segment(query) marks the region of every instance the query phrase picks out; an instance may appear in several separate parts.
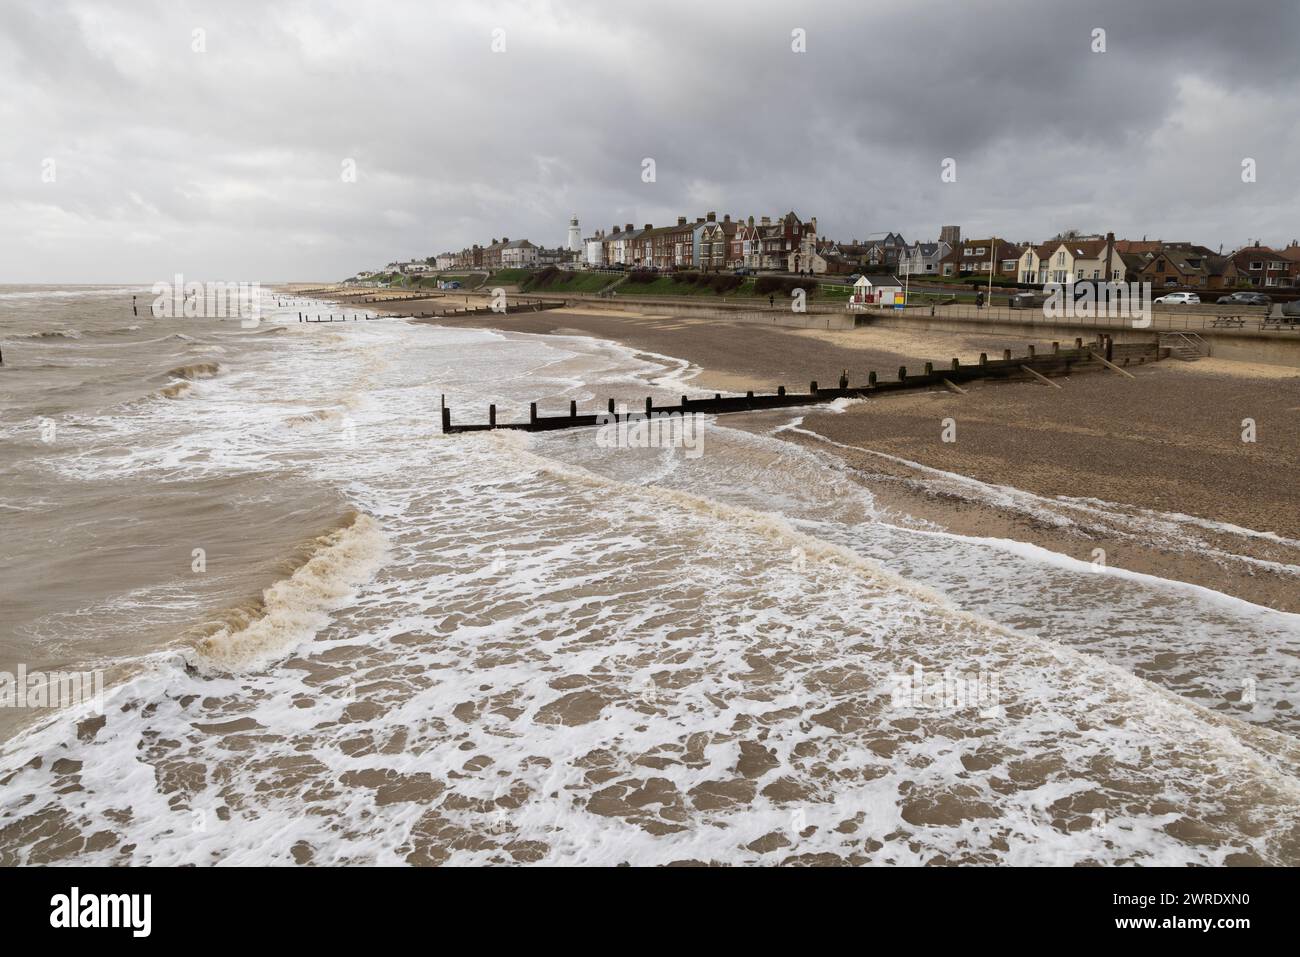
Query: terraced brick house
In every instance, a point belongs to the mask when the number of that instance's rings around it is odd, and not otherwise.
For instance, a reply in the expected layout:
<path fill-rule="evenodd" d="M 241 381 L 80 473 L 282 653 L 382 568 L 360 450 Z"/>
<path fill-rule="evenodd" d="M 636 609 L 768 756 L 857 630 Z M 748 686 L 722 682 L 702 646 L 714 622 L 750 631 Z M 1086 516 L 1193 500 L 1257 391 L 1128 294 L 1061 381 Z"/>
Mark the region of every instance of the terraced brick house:
<path fill-rule="evenodd" d="M 1234 267 L 1232 276 L 1233 284 L 1267 291 L 1269 289 L 1290 289 L 1295 287 L 1298 263 L 1283 251 L 1279 251 L 1257 242 L 1253 245 L 1237 250 L 1228 257 Z"/>
<path fill-rule="evenodd" d="M 697 223 L 693 235 L 692 264 L 695 268 L 703 271 L 720 272 L 728 267 L 731 242 L 731 238 L 736 232 L 737 224 L 732 221 L 730 215 L 726 214 L 721 221 L 717 220 L 716 212 L 709 212 L 703 222 Z"/>

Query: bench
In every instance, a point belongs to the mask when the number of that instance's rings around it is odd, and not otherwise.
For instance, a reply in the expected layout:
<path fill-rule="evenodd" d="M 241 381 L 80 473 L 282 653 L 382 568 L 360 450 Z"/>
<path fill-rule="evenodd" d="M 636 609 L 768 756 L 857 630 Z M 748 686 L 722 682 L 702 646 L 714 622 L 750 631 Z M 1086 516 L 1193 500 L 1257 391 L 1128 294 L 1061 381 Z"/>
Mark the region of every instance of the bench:
<path fill-rule="evenodd" d="M 1215 318 L 1212 323 L 1212 327 L 1217 328 L 1244 328 L 1245 320 L 1242 316 L 1221 316 Z"/>
<path fill-rule="evenodd" d="M 1296 317 L 1283 317 L 1270 317 L 1261 321 L 1260 326 L 1260 330 L 1275 329 L 1279 330 L 1300 331 L 1300 320 Z"/>

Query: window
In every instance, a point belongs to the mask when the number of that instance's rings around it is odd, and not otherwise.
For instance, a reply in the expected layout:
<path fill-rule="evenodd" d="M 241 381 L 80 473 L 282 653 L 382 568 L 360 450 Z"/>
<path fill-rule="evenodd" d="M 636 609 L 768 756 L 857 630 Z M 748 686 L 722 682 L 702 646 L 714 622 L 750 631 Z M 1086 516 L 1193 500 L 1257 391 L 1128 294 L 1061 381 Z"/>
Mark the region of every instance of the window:
<path fill-rule="evenodd" d="M 1076 273 L 1076 281 L 1082 280 L 1084 277 L 1084 270 L 1080 269 Z"/>
<path fill-rule="evenodd" d="M 1093 270 L 1092 278 L 1095 280 L 1100 278 L 1100 271 L 1098 268 Z"/>
<path fill-rule="evenodd" d="M 1271 277 L 1271 276 L 1267 278 L 1266 283 L 1269 286 L 1277 286 L 1277 281 L 1276 277 Z"/>
<path fill-rule="evenodd" d="M 1263 265 L 1261 261 L 1251 261 L 1249 264 L 1249 270 L 1256 271 L 1262 269 Z"/>
<path fill-rule="evenodd" d="M 1112 271 L 1112 281 L 1119 281 L 1122 279 L 1122 275 L 1121 270 L 1117 269 Z"/>
<path fill-rule="evenodd" d="M 1165 279 L 1165 283 L 1166 287 L 1175 286 L 1178 284 L 1176 276 L 1170 276 Z"/>
<path fill-rule="evenodd" d="M 943 265 L 943 275 L 947 276 L 951 276 L 953 273 L 953 266 L 950 262 Z"/>
<path fill-rule="evenodd" d="M 1003 260 L 1001 264 L 1001 270 L 1004 272 L 1013 272 L 1015 267 L 1016 261 L 1014 260 Z"/>
<path fill-rule="evenodd" d="M 973 255 L 973 251 L 971 247 L 966 247 L 963 251 L 963 255 L 968 256 Z"/>
<path fill-rule="evenodd" d="M 1064 251 L 1060 251 L 1057 256 L 1057 265 L 1064 265 L 1065 259 L 1065 255 Z"/>
<path fill-rule="evenodd" d="M 975 251 L 976 255 L 983 255 L 986 251 L 986 247 L 978 247 Z"/>

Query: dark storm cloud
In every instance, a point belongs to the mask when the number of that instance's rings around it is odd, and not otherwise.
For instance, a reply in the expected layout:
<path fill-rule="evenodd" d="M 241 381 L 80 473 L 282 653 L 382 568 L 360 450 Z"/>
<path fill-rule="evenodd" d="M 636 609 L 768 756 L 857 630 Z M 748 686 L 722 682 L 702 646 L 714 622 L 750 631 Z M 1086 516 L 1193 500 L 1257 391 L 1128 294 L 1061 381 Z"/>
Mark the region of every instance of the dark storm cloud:
<path fill-rule="evenodd" d="M 932 239 L 942 223 L 1036 241 L 1067 227 L 1236 245 L 1253 238 L 1283 244 L 1300 231 L 1297 222 L 1297 11 L 1278 3 L 1167 2 L 661 3 L 650 4 L 548 3 L 79 3 L 32 0 L 0 9 L 0 120 L 7 134 L 0 150 L 0 281 L 153 279 L 173 274 L 275 278 L 338 278 L 357 269 L 507 235 L 553 246 L 563 240 L 569 214 L 579 212 L 584 230 L 705 213 L 817 215 L 822 232 L 846 239 L 889 229 Z M 1241 182 L 1242 158 L 1258 161 L 1258 182 Z M 940 183 L 940 163 L 956 159 L 957 182 Z M 657 182 L 640 181 L 645 156 L 657 161 Z M 807 31 L 807 53 L 791 52 L 794 28 Z M 1106 30 L 1106 53 L 1091 52 L 1093 29 Z M 357 183 L 339 177 L 346 159 L 357 162 Z M 496 28 L 505 30 L 505 53 L 490 51 Z M 56 181 L 41 182 L 42 163 L 54 160 Z M 193 52 L 194 30 L 205 30 L 206 53 Z"/>

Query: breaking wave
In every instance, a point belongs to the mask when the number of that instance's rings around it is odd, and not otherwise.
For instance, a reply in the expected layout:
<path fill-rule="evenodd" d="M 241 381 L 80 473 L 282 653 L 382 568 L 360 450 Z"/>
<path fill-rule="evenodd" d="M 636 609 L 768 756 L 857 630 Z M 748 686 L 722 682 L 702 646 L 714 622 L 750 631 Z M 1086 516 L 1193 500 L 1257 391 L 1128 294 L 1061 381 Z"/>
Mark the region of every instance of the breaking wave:
<path fill-rule="evenodd" d="M 216 362 L 203 362 L 179 366 L 168 371 L 167 375 L 171 377 L 190 381 L 215 377 L 221 372 L 221 365 Z"/>
<path fill-rule="evenodd" d="M 388 541 L 377 520 L 365 514 L 352 513 L 345 524 L 315 540 L 309 558 L 289 576 L 266 589 L 259 600 L 248 607 L 230 609 L 213 632 L 197 641 L 186 658 L 189 665 L 204 674 L 233 673 L 265 669 L 329 624 L 331 612 L 341 607 L 354 595 L 356 587 L 370 579 L 383 562 Z"/>

